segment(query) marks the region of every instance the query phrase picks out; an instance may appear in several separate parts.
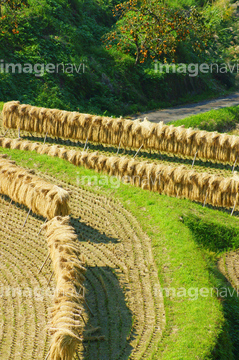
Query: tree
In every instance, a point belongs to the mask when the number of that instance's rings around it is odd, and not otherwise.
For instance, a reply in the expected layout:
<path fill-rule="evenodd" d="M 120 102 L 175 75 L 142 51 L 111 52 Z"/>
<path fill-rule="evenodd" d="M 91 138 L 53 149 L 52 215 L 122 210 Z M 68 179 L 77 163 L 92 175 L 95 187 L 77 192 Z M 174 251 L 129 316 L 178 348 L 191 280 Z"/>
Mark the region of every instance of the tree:
<path fill-rule="evenodd" d="M 1 2 L 3 6 L 5 4 L 6 5 L 12 9 L 15 10 L 19 8 L 23 5 L 26 5 L 27 1 L 28 0 L 2 0 Z"/>
<path fill-rule="evenodd" d="M 173 9 L 156 0 L 130 0 L 115 6 L 114 14 L 118 19 L 115 29 L 108 34 L 105 40 L 107 49 L 117 45 L 117 49 L 126 52 L 134 52 L 135 58 L 135 64 L 142 63 L 148 58 L 155 59 L 165 62 L 174 62 L 180 58 L 180 47 L 182 50 L 182 45 L 187 47 L 189 52 L 191 51 L 196 56 L 201 56 L 207 48 L 209 43 L 212 39 L 212 35 L 206 26 L 203 16 L 197 11 L 195 7 L 192 7 L 187 10 L 183 9 Z"/>
<path fill-rule="evenodd" d="M 19 34 L 18 25 L 18 17 L 20 13 L 20 10 L 28 6 L 28 0 L 1 0 L 0 11 L 0 34 L 1 38 L 6 37 L 8 37 L 10 33 L 11 34 L 15 35 Z M 4 10 L 4 16 L 3 13 L 3 8 Z"/>
<path fill-rule="evenodd" d="M 27 5 L 27 0 L 1 0 L 0 11 L 0 16 L 2 16 L 2 7 L 5 6 L 11 9 L 12 10 L 17 10 L 21 8 L 23 6 Z"/>

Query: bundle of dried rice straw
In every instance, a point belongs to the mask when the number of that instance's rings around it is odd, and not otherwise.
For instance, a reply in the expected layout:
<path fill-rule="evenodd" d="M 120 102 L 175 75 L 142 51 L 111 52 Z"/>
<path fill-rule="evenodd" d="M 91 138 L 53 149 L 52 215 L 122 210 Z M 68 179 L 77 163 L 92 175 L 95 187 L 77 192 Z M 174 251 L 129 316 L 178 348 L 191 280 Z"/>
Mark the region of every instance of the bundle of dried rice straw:
<path fill-rule="evenodd" d="M 156 124 L 150 122 L 145 118 L 143 122 L 139 119 L 135 120 L 122 119 L 122 118 L 115 119 L 73 112 L 62 111 L 57 109 L 49 109 L 21 104 L 15 100 L 4 104 L 3 111 L 3 125 L 7 128 L 19 129 L 31 132 L 46 133 L 50 136 L 56 136 L 64 138 L 70 138 L 85 141 L 89 141 L 116 146 L 120 145 L 125 148 L 139 148 L 142 144 L 144 149 L 151 149 L 159 151 L 192 157 L 197 153 L 198 157 L 203 159 L 214 160 L 226 163 L 233 163 L 238 158 L 239 152 L 239 137 L 215 132 L 210 132 L 197 130 L 190 128 L 186 130 L 183 126 L 177 127 L 165 125 L 161 122 Z"/>
<path fill-rule="evenodd" d="M 68 204 L 69 198 L 69 193 L 60 187 L 49 183 L 36 176 L 31 172 L 17 166 L 14 161 L 7 160 L 5 155 L 0 155 L 0 193 L 9 196 L 13 201 L 26 206 L 33 211 L 32 212 L 42 216 L 48 219 L 51 219 L 58 215 L 66 216 L 69 212 L 69 208 Z M 16 142 L 12 141 L 13 145 L 15 146 Z"/>
<path fill-rule="evenodd" d="M 230 208 L 237 204 L 238 189 L 239 179 L 234 177 L 226 178 L 205 173 L 198 173 L 183 166 L 175 167 L 161 164 L 151 163 L 123 157 L 99 155 L 97 152 L 91 153 L 65 149 L 61 147 L 55 146 L 42 145 L 38 144 L 34 149 L 38 152 L 47 154 L 51 156 L 58 156 L 67 160 L 75 165 L 95 170 L 98 172 L 103 172 L 112 176 L 116 176 L 124 181 L 136 186 L 172 196 L 184 198 L 204 203 L 206 197 L 207 203 L 216 206 Z M 16 144 L 15 140 L 0 138 L 0 146 L 7 145 L 10 149 Z M 23 145 L 28 149 L 27 143 L 25 140 Z"/>
<path fill-rule="evenodd" d="M 84 317 L 83 319 L 84 287 L 84 277 L 85 269 L 82 263 L 79 259 L 80 253 L 77 244 L 77 236 L 74 230 L 70 224 L 69 216 L 63 217 L 57 216 L 45 224 L 46 234 L 49 251 L 53 266 L 56 282 L 56 289 L 53 302 L 53 306 L 51 310 L 51 322 L 50 326 L 51 342 L 49 356 L 49 360 L 72 360 L 78 345 L 83 339 Z"/>

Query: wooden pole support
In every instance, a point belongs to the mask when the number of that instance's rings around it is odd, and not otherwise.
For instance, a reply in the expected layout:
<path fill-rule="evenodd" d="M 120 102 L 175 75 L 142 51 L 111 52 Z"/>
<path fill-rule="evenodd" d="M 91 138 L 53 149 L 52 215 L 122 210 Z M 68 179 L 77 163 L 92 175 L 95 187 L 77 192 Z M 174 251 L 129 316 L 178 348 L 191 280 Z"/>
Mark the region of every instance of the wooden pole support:
<path fill-rule="evenodd" d="M 47 284 L 48 287 L 50 283 L 54 274 L 54 271 L 52 271 L 52 273 Z"/>
<path fill-rule="evenodd" d="M 196 158 L 198 151 L 196 151 L 195 155 L 193 160 L 192 167 L 193 168 Z"/>
<path fill-rule="evenodd" d="M 42 270 L 50 256 L 50 252 L 47 257 L 43 263 L 38 273 L 39 274 L 40 274 Z"/>
<path fill-rule="evenodd" d="M 94 316 L 95 316 L 91 309 L 90 308 L 85 298 L 84 301 L 86 305 L 86 306 L 93 317 Z"/>
<path fill-rule="evenodd" d="M 232 208 L 231 216 L 232 216 L 235 210 L 237 202 L 237 200 L 236 198 L 234 205 L 233 210 Z"/>
<path fill-rule="evenodd" d="M 45 144 L 48 132 L 47 131 L 44 139 L 44 143 L 42 144 Z"/>
<path fill-rule="evenodd" d="M 3 136 L 4 137 L 5 137 L 9 130 L 10 129 L 7 129 Z"/>
<path fill-rule="evenodd" d="M 120 141 L 118 146 L 117 155 L 118 155 L 120 149 L 121 141 Z"/>
<path fill-rule="evenodd" d="M 45 360 L 47 360 L 50 354 L 50 351 L 49 351 L 45 358 Z"/>
<path fill-rule="evenodd" d="M 136 157 L 143 146 L 143 144 L 142 144 L 136 153 L 133 158 L 135 158 Z"/>
<path fill-rule="evenodd" d="M 80 312 L 79 314 L 81 317 L 85 325 L 86 325 L 86 322 L 82 314 Z"/>
<path fill-rule="evenodd" d="M 205 207 L 208 193 L 208 191 L 207 189 L 204 202 L 203 207 Z"/>
<path fill-rule="evenodd" d="M 25 227 L 27 220 L 31 211 L 31 209 L 29 209 L 26 219 L 23 225 L 23 229 Z"/>
<path fill-rule="evenodd" d="M 237 162 L 238 156 L 237 156 L 234 163 L 232 170 L 232 173 L 234 173 L 235 167 Z"/>
<path fill-rule="evenodd" d="M 42 225 L 37 235 L 38 236 L 39 236 L 43 228 Z M 46 219 L 44 223 L 45 224 L 46 223 L 48 219 Z"/>
<path fill-rule="evenodd" d="M 87 137 L 84 147 L 83 151 L 85 151 L 88 141 L 88 137 Z"/>

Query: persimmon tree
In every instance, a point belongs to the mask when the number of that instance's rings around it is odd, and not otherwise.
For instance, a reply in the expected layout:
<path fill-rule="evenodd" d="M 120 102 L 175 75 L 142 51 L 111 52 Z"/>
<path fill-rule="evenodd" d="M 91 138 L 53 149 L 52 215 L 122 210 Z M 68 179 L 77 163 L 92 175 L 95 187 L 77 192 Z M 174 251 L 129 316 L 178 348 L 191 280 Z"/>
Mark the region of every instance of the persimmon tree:
<path fill-rule="evenodd" d="M 18 27 L 17 15 L 20 9 L 24 8 L 24 7 L 28 6 L 28 1 L 26 0 L 1 0 L 0 11 L 0 35 L 1 37 L 8 36 L 8 38 L 10 33 L 15 34 L 13 35 L 19 34 Z M 3 13 L 3 7 L 4 9 L 4 16 Z"/>
<path fill-rule="evenodd" d="M 21 8 L 22 5 L 26 5 L 27 1 L 28 0 L 1 0 L 1 6 L 4 5 L 5 5 L 14 10 L 16 10 L 20 8 Z"/>
<path fill-rule="evenodd" d="M 3 13 L 2 15 L 3 10 L 2 12 L 3 7 L 10 10 L 16 11 L 23 7 L 28 5 L 28 0 L 1 0 L 0 9 L 0 17 L 2 17 Z"/>
<path fill-rule="evenodd" d="M 107 50 L 115 45 L 118 50 L 125 52 L 134 52 L 135 58 L 135 64 L 142 63 L 148 58 L 155 59 L 165 62 L 176 62 L 179 55 L 180 47 L 187 46 L 188 50 L 198 56 L 202 55 L 208 47 L 209 43 L 212 38 L 210 31 L 206 26 L 202 14 L 197 11 L 195 7 L 187 9 L 174 9 L 167 6 L 157 0 L 130 0 L 117 5 L 114 10 L 114 14 L 118 19 L 114 30 L 107 34 L 105 41 Z"/>

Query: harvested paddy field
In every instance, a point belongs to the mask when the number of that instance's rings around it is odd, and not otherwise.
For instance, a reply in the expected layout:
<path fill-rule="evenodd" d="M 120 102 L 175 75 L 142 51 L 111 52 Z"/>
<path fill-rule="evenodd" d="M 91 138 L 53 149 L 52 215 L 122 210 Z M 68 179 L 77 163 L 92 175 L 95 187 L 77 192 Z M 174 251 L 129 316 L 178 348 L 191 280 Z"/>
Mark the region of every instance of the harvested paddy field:
<path fill-rule="evenodd" d="M 92 326 L 99 329 L 95 335 L 99 335 L 99 340 L 93 341 L 86 340 L 78 352 L 86 359 L 141 359 L 148 358 L 154 351 L 161 337 L 165 322 L 163 299 L 160 295 L 160 287 L 152 254 L 150 240 L 142 230 L 138 222 L 119 202 L 64 183 L 45 175 L 45 179 L 70 190 L 71 194 L 70 206 L 71 210 L 71 223 L 77 233 L 79 250 L 84 256 L 86 271 L 86 296 L 91 312 L 86 308 L 84 316 L 87 324 L 86 329 Z M 9 206 L 10 200 L 2 196 L 0 204 L 1 216 L 0 232 L 1 236 L 1 276 L 0 280 L 4 288 L 17 289 L 16 296 L 6 291 L 0 299 L 1 303 L 1 339 L 0 353 L 2 359 L 43 359 L 47 355 L 49 344 L 49 336 L 47 332 L 47 326 L 54 287 L 54 277 L 48 286 L 52 270 L 49 260 L 39 275 L 39 270 L 47 255 L 47 247 L 44 230 L 37 236 L 44 219 L 29 215 L 26 227 L 22 228 L 28 210 L 16 204 Z"/>

